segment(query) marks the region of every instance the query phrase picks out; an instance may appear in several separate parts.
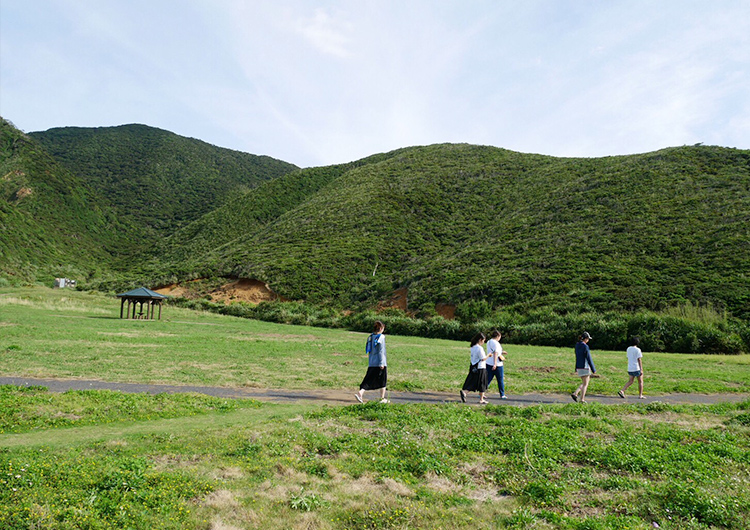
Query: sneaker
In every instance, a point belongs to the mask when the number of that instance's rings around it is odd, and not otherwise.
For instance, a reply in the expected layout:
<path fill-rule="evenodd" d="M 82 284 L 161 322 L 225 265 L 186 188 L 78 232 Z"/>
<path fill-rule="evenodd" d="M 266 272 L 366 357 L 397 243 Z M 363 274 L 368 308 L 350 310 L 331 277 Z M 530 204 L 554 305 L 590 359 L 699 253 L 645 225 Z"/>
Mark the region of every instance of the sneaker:
<path fill-rule="evenodd" d="M 503 395 L 499 398 L 502 399 L 507 399 L 507 396 L 505 395 Z"/>
<path fill-rule="evenodd" d="M 589 403 L 587 401 L 583 400 L 581 400 L 580 403 L 585 403 L 583 404 Z"/>
<path fill-rule="evenodd" d="M 488 401 L 479 401 L 479 404 L 488 404 Z"/>
<path fill-rule="evenodd" d="M 389 403 L 389 402 L 386 398 L 382 398 L 384 399 L 381 399 L 379 403 L 384 404 Z"/>
<path fill-rule="evenodd" d="M 640 394 L 639 399 L 645 399 L 647 398 L 643 395 L 641 395 Z"/>
<path fill-rule="evenodd" d="M 355 393 L 355 395 L 354 395 L 358 402 L 362 404 L 364 403 L 362 398 L 359 393 Z"/>
<path fill-rule="evenodd" d="M 462 389 L 460 392 L 460 397 L 462 402 L 465 403 L 466 403 L 466 394 Z"/>
<path fill-rule="evenodd" d="M 625 395 L 623 391 L 621 390 L 619 390 L 618 393 L 619 397 L 623 398 L 624 399 L 625 399 Z"/>
<path fill-rule="evenodd" d="M 572 401 L 577 402 L 578 400 L 578 396 L 575 394 L 573 393 L 569 396 L 574 400 Z"/>

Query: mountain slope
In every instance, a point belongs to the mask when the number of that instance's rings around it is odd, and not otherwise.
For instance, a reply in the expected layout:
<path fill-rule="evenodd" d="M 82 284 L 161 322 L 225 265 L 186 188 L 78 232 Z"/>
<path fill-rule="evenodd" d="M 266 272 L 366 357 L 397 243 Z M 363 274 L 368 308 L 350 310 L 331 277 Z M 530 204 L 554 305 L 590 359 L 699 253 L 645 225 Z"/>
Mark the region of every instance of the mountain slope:
<path fill-rule="evenodd" d="M 80 279 L 108 267 L 109 251 L 123 244 L 117 235 L 118 221 L 111 213 L 100 207 L 101 199 L 77 177 L 59 164 L 34 140 L 0 117 L 0 274 L 23 281 L 48 280 L 56 276 L 68 276 Z"/>
<path fill-rule="evenodd" d="M 269 223 L 248 226 L 247 231 L 222 238 L 220 247 L 205 251 L 203 264 L 217 273 L 254 277 L 270 283 L 276 292 L 288 298 L 341 304 L 372 303 L 388 297 L 395 288 L 408 287 L 410 308 L 438 302 L 457 303 L 471 299 L 526 311 L 535 307 L 551 307 L 557 310 L 659 308 L 684 302 L 711 303 L 738 316 L 750 317 L 750 151 L 704 146 L 673 148 L 647 154 L 593 159 L 566 159 L 516 153 L 496 148 L 465 145 L 438 145 L 401 150 L 376 162 L 350 169 Z M 199 238 L 201 230 L 194 225 L 193 237 Z"/>
<path fill-rule="evenodd" d="M 396 152 L 376 155 L 352 163 L 298 170 L 263 184 L 241 196 L 229 201 L 220 207 L 186 226 L 164 240 L 160 252 L 160 259 L 156 265 L 157 269 L 168 269 L 177 262 L 182 270 L 189 269 L 191 264 L 196 265 L 195 258 L 204 268 L 210 263 L 212 268 L 217 267 L 217 260 L 223 261 L 223 249 L 237 241 L 242 245 L 242 241 L 275 222 L 281 216 L 309 200 L 343 175 L 356 168 L 380 162 L 396 155 Z M 180 275 L 176 270 L 171 273 Z"/>
<path fill-rule="evenodd" d="M 199 140 L 183 137 L 167 131 L 142 125 L 126 125 L 117 127 L 89 128 L 66 127 L 31 133 L 52 155 L 74 173 L 85 178 L 89 186 L 102 195 L 123 220 L 140 230 L 131 237 L 138 238 L 140 246 L 151 246 L 156 238 L 167 236 L 175 230 L 261 183 L 297 169 L 294 165 L 265 156 L 258 156 L 213 146 Z"/>

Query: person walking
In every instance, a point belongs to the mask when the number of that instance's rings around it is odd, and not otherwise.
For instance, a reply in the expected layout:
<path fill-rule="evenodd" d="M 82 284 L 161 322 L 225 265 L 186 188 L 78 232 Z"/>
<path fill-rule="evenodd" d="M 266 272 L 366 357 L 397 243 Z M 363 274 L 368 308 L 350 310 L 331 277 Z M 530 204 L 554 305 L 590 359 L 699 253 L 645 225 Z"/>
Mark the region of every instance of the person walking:
<path fill-rule="evenodd" d="M 477 333 L 471 341 L 470 358 L 470 369 L 462 388 L 460 392 L 460 396 L 463 403 L 466 403 L 466 391 L 478 391 L 480 394 L 480 404 L 486 404 L 487 377 L 486 362 L 489 356 L 485 352 L 484 347 L 486 336 L 482 333 Z"/>
<path fill-rule="evenodd" d="M 497 330 L 493 330 L 490 334 L 490 339 L 487 343 L 487 354 L 489 357 L 486 362 L 487 368 L 487 384 L 488 390 L 493 379 L 497 378 L 501 399 L 507 399 L 505 392 L 504 379 L 504 361 L 507 354 L 503 349 L 500 343 L 501 333 Z"/>
<path fill-rule="evenodd" d="M 368 369 L 358 391 L 355 396 L 358 402 L 363 403 L 363 395 L 366 390 L 373 390 L 380 389 L 380 403 L 387 403 L 386 395 L 387 375 L 386 346 L 384 333 L 385 325 L 380 321 L 376 321 L 373 328 L 373 332 L 368 338 L 366 344 L 366 352 L 369 356 L 368 365 Z"/>
<path fill-rule="evenodd" d="M 625 390 L 632 385 L 636 378 L 638 379 L 639 399 L 645 399 L 643 392 L 643 381 L 644 375 L 642 361 L 643 354 L 639 347 L 640 341 L 639 337 L 635 336 L 631 337 L 630 344 L 626 351 L 628 362 L 628 369 L 629 380 L 618 393 L 621 398 L 625 399 Z"/>
<path fill-rule="evenodd" d="M 587 332 L 584 331 L 575 347 L 576 362 L 575 367 L 578 375 L 582 381 L 578 388 L 571 394 L 571 398 L 575 401 L 579 401 L 579 394 L 581 403 L 586 403 L 585 398 L 591 375 L 597 372 L 592 359 L 588 342 L 594 338 Z"/>

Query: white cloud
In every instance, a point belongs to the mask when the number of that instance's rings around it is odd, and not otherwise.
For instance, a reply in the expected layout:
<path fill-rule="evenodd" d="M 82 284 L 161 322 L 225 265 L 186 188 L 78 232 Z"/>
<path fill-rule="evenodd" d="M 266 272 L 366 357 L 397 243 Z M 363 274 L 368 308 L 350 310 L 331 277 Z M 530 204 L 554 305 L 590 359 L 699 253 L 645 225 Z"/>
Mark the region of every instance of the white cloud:
<path fill-rule="evenodd" d="M 312 17 L 295 18 L 292 24 L 293 28 L 301 34 L 315 47 L 324 53 L 341 58 L 349 58 L 352 54 L 348 48 L 350 42 L 351 24 L 342 18 L 336 18 L 323 9 L 318 7 Z"/>

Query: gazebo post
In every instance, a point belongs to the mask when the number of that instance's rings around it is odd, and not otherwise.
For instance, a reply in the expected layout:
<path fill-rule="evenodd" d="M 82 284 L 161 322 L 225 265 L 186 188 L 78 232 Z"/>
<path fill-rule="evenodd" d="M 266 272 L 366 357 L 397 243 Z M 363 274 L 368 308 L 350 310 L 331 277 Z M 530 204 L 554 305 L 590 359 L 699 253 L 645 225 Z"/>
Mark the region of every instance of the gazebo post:
<path fill-rule="evenodd" d="M 123 316 L 123 312 L 125 299 L 123 297 L 121 300 L 121 306 L 120 317 L 122 320 Z"/>
<path fill-rule="evenodd" d="M 161 318 L 161 313 L 162 305 L 162 301 L 159 301 L 158 306 L 159 304 L 159 321 Z"/>

